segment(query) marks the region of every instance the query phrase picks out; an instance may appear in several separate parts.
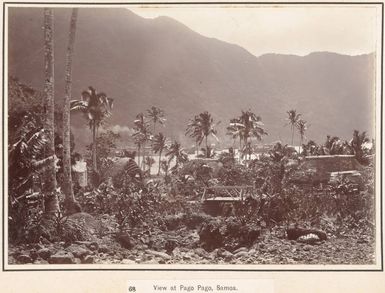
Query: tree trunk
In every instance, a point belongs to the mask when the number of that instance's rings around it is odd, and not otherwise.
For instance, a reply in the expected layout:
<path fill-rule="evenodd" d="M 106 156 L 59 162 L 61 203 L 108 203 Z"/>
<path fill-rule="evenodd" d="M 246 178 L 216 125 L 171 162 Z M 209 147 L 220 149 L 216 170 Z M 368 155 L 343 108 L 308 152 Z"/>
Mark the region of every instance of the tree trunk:
<path fill-rule="evenodd" d="M 159 154 L 158 165 L 159 163 L 158 170 L 158 176 L 159 176 L 161 168 L 161 161 L 162 149 L 160 149 Z"/>
<path fill-rule="evenodd" d="M 73 7 L 71 18 L 69 34 L 69 38 L 67 50 L 66 60 L 65 75 L 65 94 L 64 98 L 63 119 L 63 188 L 63 192 L 65 196 L 65 206 L 67 214 L 72 214 L 79 211 L 81 206 L 76 202 L 73 191 L 71 168 L 71 160 L 70 137 L 70 102 L 71 98 L 72 78 L 72 57 L 73 55 L 75 38 L 78 9 Z"/>
<path fill-rule="evenodd" d="M 294 139 L 294 125 L 292 125 L 292 137 L 291 144 L 293 147 Z"/>
<path fill-rule="evenodd" d="M 206 158 L 209 158 L 210 157 L 208 145 L 208 138 L 206 135 L 205 139 L 206 149 Z"/>
<path fill-rule="evenodd" d="M 53 10 L 49 8 L 44 8 L 44 50 L 45 72 L 45 77 L 44 90 L 46 98 L 46 114 L 44 123 L 44 127 L 46 131 L 48 140 L 46 156 L 55 156 L 54 133 L 54 42 L 53 38 L 54 30 L 54 19 Z M 58 197 L 56 191 L 57 184 L 56 179 L 56 171 L 55 167 L 56 163 L 53 159 L 48 166 L 47 171 L 44 177 L 44 191 L 46 200 L 45 205 L 45 212 L 52 215 L 60 211 Z"/>
<path fill-rule="evenodd" d="M 141 164 L 140 166 L 141 151 L 141 145 L 138 145 L 138 166 L 140 169 Z"/>
<path fill-rule="evenodd" d="M 92 137 L 93 135 L 92 142 L 92 152 L 93 170 L 96 174 L 97 172 L 97 158 L 96 154 L 97 150 L 96 145 L 96 123 L 97 122 L 93 121 L 92 130 Z"/>

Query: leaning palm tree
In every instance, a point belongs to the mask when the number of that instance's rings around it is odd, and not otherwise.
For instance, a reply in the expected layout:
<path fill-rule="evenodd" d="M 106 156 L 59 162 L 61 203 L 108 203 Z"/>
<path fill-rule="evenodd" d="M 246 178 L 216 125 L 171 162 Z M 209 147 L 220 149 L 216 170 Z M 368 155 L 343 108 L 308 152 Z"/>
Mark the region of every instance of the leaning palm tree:
<path fill-rule="evenodd" d="M 176 159 L 175 160 L 175 164 L 173 168 L 171 169 L 176 170 L 177 170 L 180 165 L 188 161 L 188 157 L 184 150 L 179 142 L 175 141 L 170 145 L 170 146 L 166 155 L 168 158 L 168 163 L 170 164 L 172 160 Z"/>
<path fill-rule="evenodd" d="M 87 91 L 83 91 L 81 96 L 82 100 L 75 100 L 71 101 L 70 106 L 71 110 L 79 110 L 83 112 L 86 116 L 89 122 L 89 126 L 92 133 L 92 156 L 93 168 L 94 172 L 97 172 L 97 150 L 96 143 L 97 133 L 98 129 L 102 123 L 105 119 L 111 116 L 111 111 L 113 103 L 113 99 L 107 97 L 107 96 L 104 92 L 99 93 L 92 87 L 90 86 Z"/>
<path fill-rule="evenodd" d="M 301 114 L 297 114 L 296 110 L 294 109 L 287 111 L 288 117 L 288 119 L 287 117 L 288 123 L 285 125 L 290 125 L 292 133 L 292 137 L 291 144 L 292 146 L 294 143 L 294 130 L 300 118 Z"/>
<path fill-rule="evenodd" d="M 166 120 L 164 117 L 164 111 L 158 107 L 152 106 L 151 108 L 147 110 L 147 116 L 153 123 L 153 133 L 155 133 L 156 128 L 156 124 L 158 123 L 163 126 Z"/>
<path fill-rule="evenodd" d="M 63 112 L 63 192 L 65 196 L 65 202 L 66 210 L 68 214 L 72 214 L 79 210 L 79 205 L 76 201 L 74 195 L 72 186 L 71 165 L 70 133 L 70 102 L 71 98 L 72 78 L 72 59 L 74 48 L 78 8 L 73 8 L 71 17 L 69 33 L 69 38 L 66 57 L 65 74 L 65 90 Z"/>
<path fill-rule="evenodd" d="M 55 156 L 54 133 L 54 42 L 53 38 L 54 32 L 54 16 L 52 8 L 44 8 L 44 46 L 45 78 L 44 90 L 46 99 L 45 103 L 46 109 L 46 115 L 44 121 L 44 128 L 46 132 L 48 142 L 47 143 L 47 147 L 46 156 Z M 45 212 L 48 214 L 55 214 L 60 211 L 58 198 L 56 192 L 57 183 L 56 178 L 56 164 L 55 160 L 52 160 L 48 166 L 45 178 L 44 191 L 46 194 L 46 199 Z"/>
<path fill-rule="evenodd" d="M 167 140 L 166 136 L 162 133 L 161 132 L 154 136 L 152 143 L 152 148 L 155 154 L 158 153 L 159 153 L 159 162 L 158 171 L 158 175 L 160 174 L 161 164 L 161 159 L 163 150 L 165 150 L 167 146 Z"/>
<path fill-rule="evenodd" d="M 217 141 L 218 139 L 216 135 L 217 131 L 215 127 L 221 122 L 215 123 L 211 115 L 208 111 L 199 114 L 194 117 L 194 119 L 191 119 L 186 130 L 186 134 L 187 134 L 191 137 L 195 138 L 196 142 L 200 145 L 204 139 L 205 140 L 206 154 L 208 155 L 210 154 L 208 142 L 208 138 L 211 134 Z"/>
<path fill-rule="evenodd" d="M 301 119 L 299 119 L 296 125 L 297 128 L 300 135 L 300 145 L 302 145 L 305 137 L 305 133 L 307 129 L 308 125 L 307 127 L 307 122 L 305 120 Z"/>

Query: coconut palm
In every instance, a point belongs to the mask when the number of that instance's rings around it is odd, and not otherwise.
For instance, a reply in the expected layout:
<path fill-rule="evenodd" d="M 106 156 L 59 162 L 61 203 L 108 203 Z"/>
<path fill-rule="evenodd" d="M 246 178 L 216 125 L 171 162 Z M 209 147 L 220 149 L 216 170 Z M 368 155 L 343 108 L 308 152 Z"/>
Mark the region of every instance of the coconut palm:
<path fill-rule="evenodd" d="M 242 145 L 242 139 L 243 141 L 242 133 L 243 128 L 244 130 L 244 126 L 241 122 L 240 118 L 233 118 L 232 120 L 231 118 L 229 125 L 226 129 L 227 131 L 227 135 L 230 135 L 233 139 L 235 143 L 235 141 L 238 137 L 239 139 L 239 148 L 241 151 Z"/>
<path fill-rule="evenodd" d="M 160 174 L 161 164 L 161 159 L 163 150 L 166 149 L 167 145 L 167 140 L 166 136 L 162 133 L 161 132 L 154 136 L 152 143 L 152 148 L 155 154 L 158 153 L 159 153 L 159 160 L 158 175 Z"/>
<path fill-rule="evenodd" d="M 217 141 L 218 139 L 216 135 L 218 131 L 214 128 L 221 122 L 215 123 L 211 115 L 207 110 L 194 117 L 194 119 L 191 119 L 186 130 L 186 136 L 187 134 L 191 137 L 195 138 L 196 142 L 200 146 L 203 140 L 205 140 L 206 154 L 209 155 L 210 151 L 209 152 L 208 138 L 211 134 Z"/>
<path fill-rule="evenodd" d="M 76 28 L 78 9 L 74 7 L 72 10 L 69 33 L 69 38 L 66 57 L 65 74 L 65 90 L 63 112 L 63 186 L 63 192 L 65 196 L 65 203 L 66 209 L 68 214 L 72 214 L 79 210 L 79 205 L 76 201 L 74 195 L 72 186 L 71 165 L 70 131 L 70 102 L 71 98 L 72 78 L 72 59 L 74 48 Z"/>
<path fill-rule="evenodd" d="M 287 121 L 288 119 L 288 124 L 286 125 L 290 125 L 292 133 L 292 137 L 291 144 L 292 146 L 294 143 L 294 130 L 300 118 L 301 114 L 298 114 L 295 109 L 294 109 L 287 111 L 288 116 Z"/>
<path fill-rule="evenodd" d="M 83 91 L 81 95 L 82 100 L 75 100 L 71 101 L 70 106 L 71 110 L 79 110 L 83 112 L 86 116 L 89 122 L 89 126 L 92 133 L 92 154 L 93 170 L 97 173 L 97 150 L 96 143 L 97 133 L 100 126 L 105 119 L 111 116 L 111 111 L 113 103 L 113 99 L 108 98 L 106 94 L 102 92 L 98 93 L 91 85 L 87 91 Z"/>
<path fill-rule="evenodd" d="M 301 119 L 299 119 L 296 125 L 297 128 L 300 135 L 300 145 L 302 145 L 305 137 L 305 133 L 307 129 L 308 125 L 307 127 L 307 122 L 305 120 Z"/>
<path fill-rule="evenodd" d="M 255 138 L 260 141 L 261 140 L 263 135 L 267 135 L 267 133 L 264 129 L 263 127 L 264 125 L 260 116 L 258 116 L 250 110 L 246 111 L 242 111 L 240 118 L 239 117 L 240 122 L 243 126 L 240 131 L 241 131 L 241 135 L 243 140 L 243 146 L 246 146 L 249 139 L 254 137 Z"/>
<path fill-rule="evenodd" d="M 175 159 L 175 165 L 173 168 L 174 170 L 178 169 L 179 165 L 184 163 L 188 161 L 188 157 L 184 150 L 179 142 L 175 141 L 170 145 L 170 146 L 166 155 L 168 158 L 169 165 L 171 161 Z"/>
<path fill-rule="evenodd" d="M 158 123 L 163 126 L 166 120 L 164 117 L 164 111 L 158 107 L 152 106 L 151 108 L 147 110 L 147 116 L 153 123 L 153 133 L 155 133 L 156 128 L 156 124 Z"/>
<path fill-rule="evenodd" d="M 54 32 L 54 16 L 52 8 L 44 8 L 44 47 L 45 77 L 44 90 L 46 98 L 45 108 L 46 106 L 46 114 L 44 122 L 44 128 L 46 132 L 48 142 L 47 143 L 47 147 L 46 154 L 48 157 L 55 156 L 54 133 L 54 42 L 53 38 Z M 56 178 L 55 160 L 52 160 L 48 166 L 45 178 L 44 190 L 47 199 L 46 201 L 45 210 L 47 214 L 55 214 L 60 211 L 58 198 L 56 192 L 57 183 Z"/>

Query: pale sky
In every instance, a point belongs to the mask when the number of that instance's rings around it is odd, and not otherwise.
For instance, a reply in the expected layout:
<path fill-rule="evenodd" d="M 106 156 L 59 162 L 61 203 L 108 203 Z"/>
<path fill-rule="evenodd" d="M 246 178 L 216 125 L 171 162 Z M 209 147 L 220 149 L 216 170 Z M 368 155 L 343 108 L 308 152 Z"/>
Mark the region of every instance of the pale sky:
<path fill-rule="evenodd" d="M 268 53 L 277 53 L 301 55 L 306 55 L 312 52 L 327 51 L 351 55 L 356 55 L 374 52 L 380 42 L 380 8 L 368 5 L 353 6 L 343 5 L 318 5 L 298 6 L 294 5 L 273 7 L 269 6 L 243 5 L 222 7 L 213 5 L 173 6 L 161 6 L 156 7 L 150 6 L 134 7 L 130 6 L 130 10 L 139 15 L 146 18 L 154 18 L 160 16 L 168 16 L 177 20 L 202 35 L 219 39 L 231 43 L 240 45 L 256 56 Z"/>

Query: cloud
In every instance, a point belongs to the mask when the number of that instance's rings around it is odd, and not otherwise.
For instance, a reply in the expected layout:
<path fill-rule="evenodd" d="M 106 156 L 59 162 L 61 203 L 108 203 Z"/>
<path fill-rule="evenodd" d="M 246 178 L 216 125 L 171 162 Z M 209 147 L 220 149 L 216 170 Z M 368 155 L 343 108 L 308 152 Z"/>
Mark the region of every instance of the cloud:
<path fill-rule="evenodd" d="M 127 126 L 115 125 L 110 128 L 114 133 L 115 133 L 131 135 L 134 133 L 134 130 L 131 128 Z"/>

